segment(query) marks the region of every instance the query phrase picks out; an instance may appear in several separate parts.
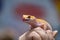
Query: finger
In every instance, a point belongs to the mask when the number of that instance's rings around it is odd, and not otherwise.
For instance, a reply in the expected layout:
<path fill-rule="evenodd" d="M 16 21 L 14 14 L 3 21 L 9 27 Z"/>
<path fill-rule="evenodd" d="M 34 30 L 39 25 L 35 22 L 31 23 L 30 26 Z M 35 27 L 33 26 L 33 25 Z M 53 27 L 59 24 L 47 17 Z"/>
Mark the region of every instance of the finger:
<path fill-rule="evenodd" d="M 39 34 L 38 34 L 34 31 L 29 34 L 29 39 L 34 40 L 41 40 L 41 38 Z"/>
<path fill-rule="evenodd" d="M 20 39 L 18 40 L 25 40 L 25 35 L 28 33 L 26 32 L 18 38 Z"/>
<path fill-rule="evenodd" d="M 42 28 L 38 27 L 33 30 L 40 35 L 43 40 L 47 40 L 48 38 L 48 37 L 46 33 Z"/>
<path fill-rule="evenodd" d="M 54 31 L 53 32 L 53 37 L 55 37 L 57 35 L 58 31 L 56 30 Z"/>

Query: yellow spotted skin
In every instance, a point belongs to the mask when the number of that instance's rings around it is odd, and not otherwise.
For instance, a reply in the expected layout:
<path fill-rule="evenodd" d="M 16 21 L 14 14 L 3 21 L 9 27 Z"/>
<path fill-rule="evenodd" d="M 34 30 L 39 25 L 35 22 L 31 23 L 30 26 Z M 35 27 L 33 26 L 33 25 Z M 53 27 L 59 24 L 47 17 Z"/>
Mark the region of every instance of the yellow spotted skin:
<path fill-rule="evenodd" d="M 48 22 L 42 19 L 36 19 L 37 22 L 42 22 L 40 23 L 46 24 Z"/>
<path fill-rule="evenodd" d="M 42 29 L 44 29 L 44 30 L 52 30 L 52 28 L 51 25 L 47 21 L 43 19 L 38 19 L 38 18 L 36 18 L 35 16 L 32 16 L 32 15 L 23 15 L 23 18 L 26 23 L 30 24 L 32 27 L 34 26 L 35 27 L 36 26 L 36 27 L 41 27 Z M 28 20 L 28 21 L 27 20 Z M 27 22 L 26 21 L 27 21 Z"/>

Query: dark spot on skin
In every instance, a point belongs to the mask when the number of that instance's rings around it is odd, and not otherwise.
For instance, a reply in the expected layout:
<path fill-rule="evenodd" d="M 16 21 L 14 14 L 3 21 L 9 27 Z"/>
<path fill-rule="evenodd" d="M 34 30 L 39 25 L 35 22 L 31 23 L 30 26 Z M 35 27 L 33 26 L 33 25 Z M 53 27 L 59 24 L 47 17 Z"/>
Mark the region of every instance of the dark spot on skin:
<path fill-rule="evenodd" d="M 30 16 L 26 17 L 28 18 L 32 17 Z"/>

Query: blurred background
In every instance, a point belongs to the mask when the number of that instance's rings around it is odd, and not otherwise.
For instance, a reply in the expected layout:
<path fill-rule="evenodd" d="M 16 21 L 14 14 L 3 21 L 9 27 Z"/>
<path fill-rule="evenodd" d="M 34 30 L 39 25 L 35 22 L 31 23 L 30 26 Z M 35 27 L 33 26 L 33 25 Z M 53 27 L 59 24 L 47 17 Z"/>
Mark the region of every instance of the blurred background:
<path fill-rule="evenodd" d="M 28 25 L 22 21 L 22 15 L 25 14 L 33 15 L 37 17 L 37 18 L 41 18 L 46 20 L 50 23 L 53 28 L 53 30 L 58 30 L 58 35 L 56 36 L 56 40 L 60 40 L 60 0 L 0 0 L 0 40 L 18 40 L 19 36 L 23 34 L 25 32 L 29 30 L 29 26 L 28 28 L 29 25 Z"/>

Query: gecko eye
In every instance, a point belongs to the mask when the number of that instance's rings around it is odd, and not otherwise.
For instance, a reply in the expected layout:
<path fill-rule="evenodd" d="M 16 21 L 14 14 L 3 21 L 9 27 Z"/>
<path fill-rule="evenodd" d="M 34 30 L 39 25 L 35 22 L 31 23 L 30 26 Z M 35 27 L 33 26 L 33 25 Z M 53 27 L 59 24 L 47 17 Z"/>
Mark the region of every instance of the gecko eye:
<path fill-rule="evenodd" d="M 26 17 L 28 18 L 32 17 L 30 16 Z"/>

